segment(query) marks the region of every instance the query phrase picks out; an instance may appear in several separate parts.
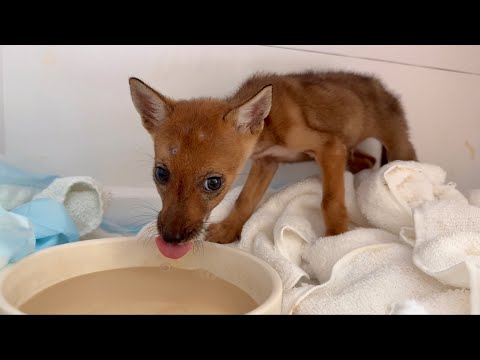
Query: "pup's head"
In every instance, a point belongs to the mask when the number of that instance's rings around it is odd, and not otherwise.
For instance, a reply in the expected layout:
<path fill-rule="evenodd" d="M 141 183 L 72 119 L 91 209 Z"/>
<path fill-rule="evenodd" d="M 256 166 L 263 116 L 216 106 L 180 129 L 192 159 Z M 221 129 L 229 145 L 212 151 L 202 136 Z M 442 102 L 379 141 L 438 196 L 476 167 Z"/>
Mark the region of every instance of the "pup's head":
<path fill-rule="evenodd" d="M 272 85 L 265 86 L 243 103 L 231 103 L 225 100 L 210 99 L 174 100 L 161 94 L 136 78 L 129 78 L 132 101 L 141 118 L 143 125 L 152 137 L 154 144 L 155 163 L 153 169 L 153 178 L 162 199 L 162 208 L 157 221 L 158 232 L 166 242 L 175 244 L 197 239 L 205 230 L 205 223 L 212 209 L 221 201 L 236 179 L 250 156 L 264 125 L 264 120 L 270 112 L 272 97 Z"/>

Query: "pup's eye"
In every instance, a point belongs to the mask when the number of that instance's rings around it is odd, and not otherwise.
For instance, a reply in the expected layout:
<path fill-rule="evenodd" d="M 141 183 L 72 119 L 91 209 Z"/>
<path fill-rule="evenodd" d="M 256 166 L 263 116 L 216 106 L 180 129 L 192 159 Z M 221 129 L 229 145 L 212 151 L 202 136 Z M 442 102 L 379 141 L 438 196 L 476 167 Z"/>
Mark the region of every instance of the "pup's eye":
<path fill-rule="evenodd" d="M 204 185 L 205 190 L 210 192 L 215 191 L 216 191 L 221 187 L 222 183 L 222 179 L 219 177 L 210 177 L 205 180 Z"/>
<path fill-rule="evenodd" d="M 156 180 L 160 183 L 164 183 L 168 181 L 169 175 L 169 171 L 166 169 L 162 167 L 156 167 L 155 174 Z"/>

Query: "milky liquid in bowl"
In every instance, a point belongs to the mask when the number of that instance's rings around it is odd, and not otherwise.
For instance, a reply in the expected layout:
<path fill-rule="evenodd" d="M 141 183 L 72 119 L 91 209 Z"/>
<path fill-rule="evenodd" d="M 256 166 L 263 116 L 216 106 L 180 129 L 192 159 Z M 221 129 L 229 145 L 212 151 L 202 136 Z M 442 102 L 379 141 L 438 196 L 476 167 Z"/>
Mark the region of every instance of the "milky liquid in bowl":
<path fill-rule="evenodd" d="M 258 305 L 247 293 L 230 283 L 213 275 L 205 270 L 190 270 L 171 267 L 148 266 L 142 267 L 120 268 L 95 272 L 74 277 L 55 284 L 36 294 L 20 306 L 20 310 L 27 314 L 245 314 L 255 309 Z"/>

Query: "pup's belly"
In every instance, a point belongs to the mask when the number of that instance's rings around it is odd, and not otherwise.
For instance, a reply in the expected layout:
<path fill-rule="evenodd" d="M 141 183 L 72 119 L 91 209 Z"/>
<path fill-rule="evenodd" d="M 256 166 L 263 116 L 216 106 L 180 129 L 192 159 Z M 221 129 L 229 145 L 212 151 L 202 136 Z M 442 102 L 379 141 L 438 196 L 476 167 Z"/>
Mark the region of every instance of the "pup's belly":
<path fill-rule="evenodd" d="M 297 151 L 284 147 L 277 145 L 276 145 L 254 152 L 252 156 L 251 155 L 252 160 L 260 159 L 267 157 L 272 158 L 280 162 L 297 162 L 308 161 L 314 159 L 313 154 L 302 152 Z"/>

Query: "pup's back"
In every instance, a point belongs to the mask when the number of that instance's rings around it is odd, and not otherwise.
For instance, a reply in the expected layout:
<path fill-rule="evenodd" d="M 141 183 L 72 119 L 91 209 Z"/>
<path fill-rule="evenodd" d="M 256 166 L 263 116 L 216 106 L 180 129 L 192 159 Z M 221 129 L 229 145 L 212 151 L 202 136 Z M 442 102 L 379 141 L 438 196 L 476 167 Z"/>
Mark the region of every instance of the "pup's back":
<path fill-rule="evenodd" d="M 387 90 L 379 80 L 374 77 L 346 72 L 319 72 L 309 71 L 300 73 L 293 73 L 282 75 L 277 74 L 261 73 L 254 75 L 244 82 L 230 100 L 241 103 L 250 98 L 259 89 L 268 84 L 273 84 L 273 100 L 270 115 L 271 127 L 266 131 L 271 131 L 280 136 L 285 131 L 297 126 L 305 126 L 312 131 L 324 132 L 337 135 L 349 147 L 353 147 L 368 137 L 378 138 L 389 149 L 395 152 L 397 137 L 401 137 L 403 133 L 408 133 L 408 127 L 401 104 L 396 97 Z M 416 158 L 409 149 L 405 149 L 399 157 Z"/>

